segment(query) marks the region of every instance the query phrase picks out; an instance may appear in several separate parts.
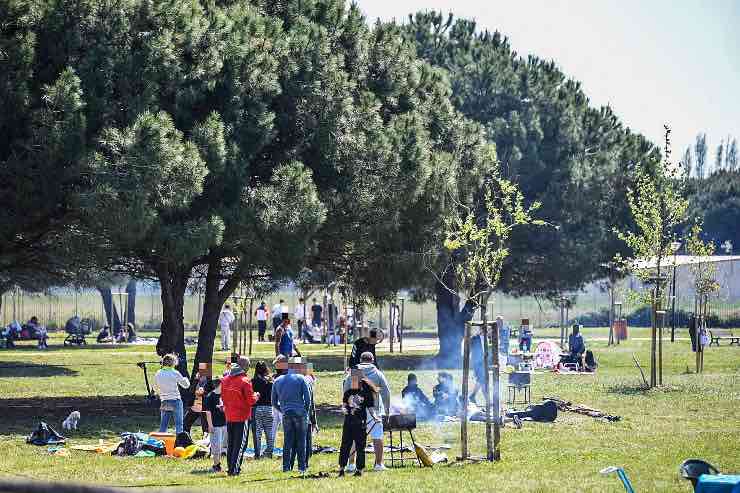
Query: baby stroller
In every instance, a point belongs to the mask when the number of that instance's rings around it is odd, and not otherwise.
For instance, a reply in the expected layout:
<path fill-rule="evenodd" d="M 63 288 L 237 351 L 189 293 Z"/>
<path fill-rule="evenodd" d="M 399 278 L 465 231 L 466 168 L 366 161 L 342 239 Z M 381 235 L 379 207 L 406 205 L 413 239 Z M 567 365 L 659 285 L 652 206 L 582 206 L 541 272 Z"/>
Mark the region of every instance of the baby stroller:
<path fill-rule="evenodd" d="M 64 346 L 73 345 L 86 345 L 85 337 L 91 333 L 91 325 L 89 320 L 85 319 L 81 320 L 78 316 L 74 316 L 67 321 L 65 325 L 65 332 L 68 334 L 64 341 Z"/>

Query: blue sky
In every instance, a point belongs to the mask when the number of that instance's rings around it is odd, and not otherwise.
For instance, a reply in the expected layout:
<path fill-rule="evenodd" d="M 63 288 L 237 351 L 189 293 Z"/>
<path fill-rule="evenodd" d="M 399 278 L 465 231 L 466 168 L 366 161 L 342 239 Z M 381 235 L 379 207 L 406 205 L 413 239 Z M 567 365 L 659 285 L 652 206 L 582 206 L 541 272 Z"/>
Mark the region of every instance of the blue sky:
<path fill-rule="evenodd" d="M 657 143 L 662 143 L 663 122 L 672 125 L 674 159 L 678 160 L 698 132 L 706 131 L 709 150 L 708 161 L 713 164 L 716 147 L 728 134 L 740 139 L 740 0 L 611 0 L 607 1 L 563 0 L 498 1 L 488 0 L 356 0 L 370 20 L 378 18 L 406 22 L 408 13 L 424 10 L 453 11 L 457 16 L 475 19 L 481 29 L 497 30 L 508 36 L 514 49 L 522 55 L 531 53 L 547 59 L 554 59 L 566 74 L 582 82 L 586 93 L 594 105 L 610 105 L 629 127 L 646 135 Z"/>

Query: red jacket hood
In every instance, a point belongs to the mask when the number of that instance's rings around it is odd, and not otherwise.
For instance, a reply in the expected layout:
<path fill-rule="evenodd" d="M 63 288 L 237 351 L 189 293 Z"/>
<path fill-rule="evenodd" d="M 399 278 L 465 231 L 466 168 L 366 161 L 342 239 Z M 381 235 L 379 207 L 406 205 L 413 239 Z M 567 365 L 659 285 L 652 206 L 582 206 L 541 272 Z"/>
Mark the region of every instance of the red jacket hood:
<path fill-rule="evenodd" d="M 242 373 L 238 375 L 225 377 L 222 381 L 221 388 L 222 399 L 227 422 L 242 422 L 251 419 L 252 409 L 253 405 L 257 402 L 257 397 L 253 390 L 251 382 L 247 375 Z"/>

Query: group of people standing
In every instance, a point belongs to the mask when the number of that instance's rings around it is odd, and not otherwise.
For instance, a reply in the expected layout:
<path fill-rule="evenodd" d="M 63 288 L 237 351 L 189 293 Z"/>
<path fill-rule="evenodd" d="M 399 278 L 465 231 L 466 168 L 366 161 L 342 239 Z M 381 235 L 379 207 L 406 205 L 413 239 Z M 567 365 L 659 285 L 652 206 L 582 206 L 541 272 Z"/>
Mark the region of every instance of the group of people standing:
<path fill-rule="evenodd" d="M 222 471 L 221 461 L 225 445 L 227 460 L 227 473 L 234 476 L 240 474 L 250 431 L 254 437 L 254 459 L 273 456 L 277 431 L 281 423 L 283 428 L 282 472 L 292 471 L 296 465 L 300 474 L 305 474 L 308 469 L 313 443 L 313 434 L 318 432 L 314 395 L 315 379 L 309 365 L 279 354 L 273 363 L 276 370 L 273 376 L 267 363 L 261 361 L 256 364 L 252 379 L 247 376 L 251 360 L 241 355 L 229 367 L 222 378 L 210 378 L 198 372 L 193 388 L 189 379 L 177 370 L 178 356 L 168 353 L 161 359 L 162 367 L 155 376 L 155 386 L 160 396 L 160 432 L 166 432 L 172 420 L 177 434 L 189 431 L 193 423 L 200 417 L 204 433 L 208 432 L 214 474 Z M 339 459 L 340 475 L 344 475 L 345 471 L 359 475 L 365 467 L 365 449 L 368 437 L 372 442 L 375 458 L 374 471 L 386 470 L 383 461 L 383 418 L 390 404 L 390 389 L 384 374 L 376 367 L 373 352 L 362 352 L 359 362 L 348 369 L 342 382 L 342 407 L 344 418 Z M 182 393 L 194 395 L 185 412 Z M 266 439 L 266 448 L 262 448 L 263 435 Z"/>
<path fill-rule="evenodd" d="M 293 311 L 293 316 L 297 329 L 296 337 L 305 342 L 318 342 L 325 327 L 326 333 L 326 343 L 330 345 L 336 345 L 340 343 L 341 337 L 350 333 L 354 325 L 354 310 L 349 306 L 343 316 L 338 306 L 329 297 L 323 305 L 315 297 L 310 304 L 300 297 Z M 268 335 L 268 324 L 271 324 L 273 342 L 278 337 L 276 333 L 285 320 L 291 317 L 290 310 L 284 299 L 280 300 L 270 308 L 265 301 L 261 301 L 254 312 L 257 324 L 259 342 L 266 342 Z M 220 314 L 218 322 L 221 334 L 221 351 L 230 351 L 231 330 L 236 319 L 236 316 L 230 305 L 226 304 Z M 398 319 L 398 307 L 394 305 L 394 320 Z"/>
<path fill-rule="evenodd" d="M 286 356 L 280 355 L 275 359 L 276 372 L 273 376 L 267 363 L 261 361 L 256 364 L 252 379 L 246 375 L 251 362 L 246 356 L 239 356 L 229 367 L 222 378 L 210 378 L 197 374 L 193 402 L 185 415 L 180 389 L 191 389 L 190 380 L 176 370 L 178 356 L 169 353 L 162 358 L 162 367 L 155 376 L 155 384 L 160 396 L 160 432 L 167 432 L 170 421 L 174 420 L 175 430 L 178 434 L 188 431 L 199 415 L 204 433 L 208 431 L 214 472 L 222 472 L 221 460 L 225 443 L 228 475 L 239 475 L 250 432 L 254 435 L 254 459 L 273 456 L 277 429 L 282 422 L 284 432 L 283 471 L 293 470 L 297 459 L 299 472 L 303 473 L 307 470 L 312 444 L 312 433 L 318 431 L 313 396 L 314 378 L 308 365 L 289 362 Z M 262 436 L 266 437 L 266 448 L 262 450 Z"/>

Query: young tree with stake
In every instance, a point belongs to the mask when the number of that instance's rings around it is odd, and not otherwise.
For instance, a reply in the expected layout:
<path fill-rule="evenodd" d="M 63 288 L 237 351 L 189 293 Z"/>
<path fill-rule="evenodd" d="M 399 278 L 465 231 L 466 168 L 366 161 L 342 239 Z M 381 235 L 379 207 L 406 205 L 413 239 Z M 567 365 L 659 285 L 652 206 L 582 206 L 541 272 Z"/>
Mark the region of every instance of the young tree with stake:
<path fill-rule="evenodd" d="M 503 263 L 510 253 L 509 242 L 513 229 L 526 225 L 544 225 L 544 221 L 533 219 L 533 213 L 541 206 L 536 202 L 527 208 L 524 204 L 524 197 L 517 185 L 497 175 L 487 180 L 481 192 L 481 198 L 470 206 L 459 204 L 457 214 L 453 214 L 448 221 L 445 233 L 444 248 L 449 255 L 450 264 L 446 267 L 454 272 L 455 286 L 462 292 L 458 294 L 465 302 L 481 308 L 484 345 L 486 412 L 486 439 L 488 460 L 500 460 L 500 440 L 498 330 L 493 330 L 493 376 L 494 390 L 492 403 L 490 389 L 488 333 L 487 304 L 500 279 Z M 465 404 L 462 419 L 462 458 L 467 459 L 467 413 Z M 465 369 L 469 366 L 469 347 L 470 331 L 467 325 L 465 333 Z M 467 404 L 467 371 L 463 381 L 464 400 Z M 493 424 L 493 444 L 491 434 Z M 492 419 L 492 411 L 496 414 Z"/>
<path fill-rule="evenodd" d="M 627 196 L 630 211 L 636 226 L 636 231 L 617 231 L 617 235 L 632 249 L 633 259 L 651 262 L 650 268 L 636 270 L 638 277 L 645 282 L 654 285 L 649 294 L 642 299 L 650 302 L 652 311 L 651 356 L 651 373 L 650 386 L 655 387 L 657 383 L 657 370 L 662 361 L 656 361 L 657 342 L 657 327 L 656 312 L 660 310 L 664 295 L 663 284 L 666 279 L 666 259 L 673 254 L 670 244 L 677 240 L 676 228 L 686 220 L 687 212 L 687 201 L 684 195 L 685 173 L 682 168 L 673 166 L 670 160 L 670 129 L 666 124 L 664 155 L 662 161 L 645 163 L 639 173 L 635 189 L 628 191 Z"/>

